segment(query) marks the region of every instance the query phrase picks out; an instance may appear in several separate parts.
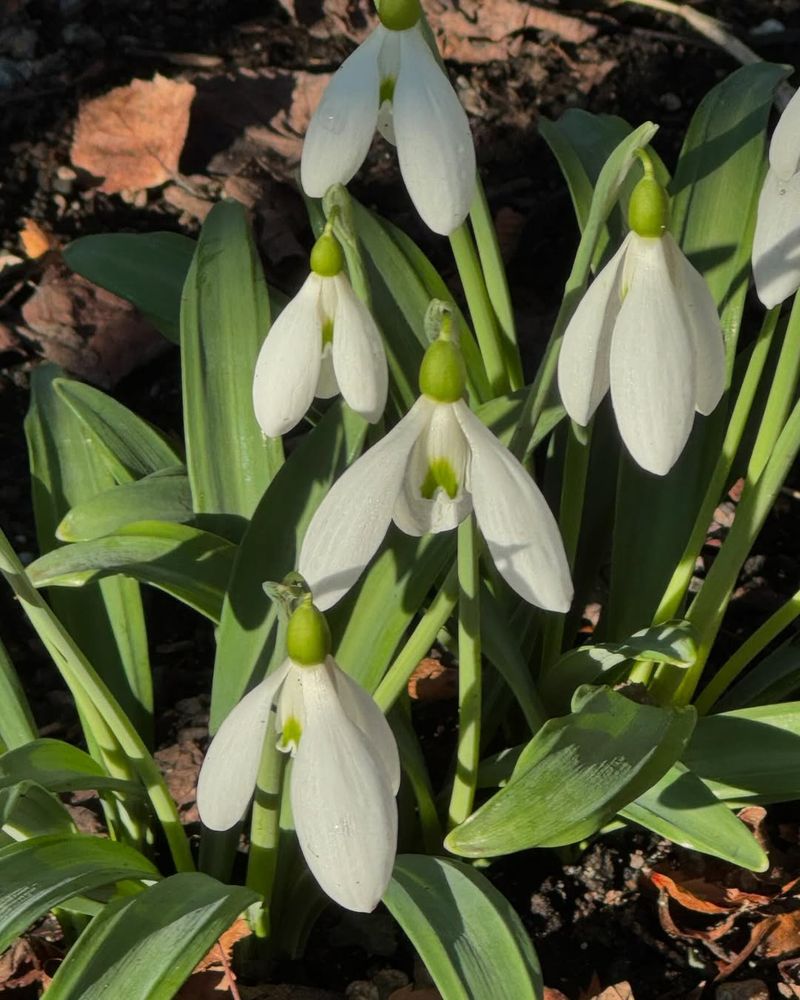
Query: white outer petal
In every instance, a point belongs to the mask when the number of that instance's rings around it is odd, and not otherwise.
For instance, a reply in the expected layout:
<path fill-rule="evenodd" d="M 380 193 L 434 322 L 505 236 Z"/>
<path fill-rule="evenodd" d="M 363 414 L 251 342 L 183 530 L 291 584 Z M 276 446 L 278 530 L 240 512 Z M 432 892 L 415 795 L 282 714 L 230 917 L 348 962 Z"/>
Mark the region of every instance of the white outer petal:
<path fill-rule="evenodd" d="M 204 826 L 214 830 L 226 830 L 235 825 L 244 813 L 254 792 L 271 707 L 291 665 L 288 659 L 239 702 L 223 721 L 207 752 L 199 775 L 197 789 L 197 806 Z"/>
<path fill-rule="evenodd" d="M 563 544 L 555 518 L 538 488 L 525 469 L 468 408 L 461 400 L 453 408 L 472 451 L 470 486 L 478 525 L 498 570 L 511 587 L 528 602 L 548 610 L 566 613 L 572 600 L 573 589 Z"/>
<path fill-rule="evenodd" d="M 620 289 L 624 259 L 630 240 L 630 233 L 614 255 L 591 284 L 578 305 L 566 329 L 558 358 L 558 385 L 563 404 L 570 417 L 579 424 L 586 426 L 609 388 L 609 357 L 613 329 L 621 304 Z"/>
<path fill-rule="evenodd" d="M 368 151 L 376 128 L 380 85 L 378 61 L 386 30 L 380 25 L 342 64 L 331 80 L 309 124 L 303 147 L 301 161 L 301 185 L 309 197 L 322 197 L 333 183 L 347 184 L 360 167 Z"/>
<path fill-rule="evenodd" d="M 331 656 L 326 661 L 342 707 L 349 719 L 361 730 L 384 769 L 387 783 L 395 795 L 399 788 L 401 774 L 398 747 L 393 733 L 384 715 L 371 695 L 339 666 Z"/>
<path fill-rule="evenodd" d="M 661 238 L 670 264 L 670 269 L 676 280 L 677 294 L 685 315 L 693 339 L 695 383 L 695 409 L 702 414 L 709 414 L 715 409 L 723 394 L 726 382 L 726 362 L 724 340 L 717 308 L 705 279 L 692 265 L 679 248 L 671 234 L 667 233 Z"/>
<path fill-rule="evenodd" d="M 772 308 L 785 300 L 800 287 L 800 172 L 787 181 L 782 181 L 772 169 L 767 172 L 759 200 L 752 258 L 756 289 L 761 302 L 768 308 Z"/>
<path fill-rule="evenodd" d="M 631 455 L 641 467 L 658 475 L 666 474 L 682 452 L 692 427 L 695 403 L 694 344 L 671 272 L 662 239 L 636 237 L 627 254 L 631 273 L 630 284 L 615 326 L 610 355 L 611 398 L 620 433 Z"/>
<path fill-rule="evenodd" d="M 374 760 L 374 751 L 361 729 L 349 719 L 340 703 L 329 667 L 303 669 L 300 676 L 305 707 L 306 725 L 295 757 L 291 778 L 291 803 L 299 843 L 310 870 L 322 888 L 334 901 L 351 910 L 368 913 L 376 907 L 388 884 L 394 863 L 397 839 L 397 806 L 382 762 Z"/>
<path fill-rule="evenodd" d="M 474 147 L 466 114 L 448 80 L 427 45 L 419 26 L 400 33 L 400 68 L 393 96 L 393 124 L 401 173 L 411 199 L 424 222 L 436 233 L 448 235 L 465 221 L 475 194 L 476 166 Z"/>
<path fill-rule="evenodd" d="M 381 335 L 369 310 L 357 297 L 344 273 L 330 280 L 336 282 L 337 297 L 334 318 L 332 353 L 336 378 L 342 395 L 349 406 L 371 423 L 375 423 L 384 412 L 388 388 L 388 367 Z"/>
<path fill-rule="evenodd" d="M 262 345 L 255 366 L 253 386 L 253 401 L 256 418 L 264 434 L 270 437 L 278 437 L 291 429 L 302 419 L 313 400 L 319 376 L 322 345 L 322 319 L 320 306 L 321 278 L 313 272 L 275 321 Z"/>
<path fill-rule="evenodd" d="M 402 484 L 409 453 L 429 417 L 431 403 L 422 396 L 396 427 L 347 469 L 331 488 L 314 515 L 304 537 L 297 567 L 311 588 L 316 606 L 323 611 L 335 604 L 354 584 L 382 542 L 391 521 L 393 509 Z"/>
<path fill-rule="evenodd" d="M 800 91 L 797 91 L 789 102 L 780 117 L 773 134 L 769 149 L 769 160 L 771 168 L 780 178 L 787 180 L 800 169 Z"/>

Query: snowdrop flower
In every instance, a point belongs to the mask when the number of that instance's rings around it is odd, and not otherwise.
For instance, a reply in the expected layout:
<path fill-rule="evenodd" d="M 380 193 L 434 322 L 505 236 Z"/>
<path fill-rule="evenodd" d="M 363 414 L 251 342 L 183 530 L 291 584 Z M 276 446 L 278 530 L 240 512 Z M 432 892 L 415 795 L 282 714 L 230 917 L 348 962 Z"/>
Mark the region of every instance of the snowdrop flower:
<path fill-rule="evenodd" d="M 342 249 L 336 239 L 327 228 L 314 245 L 310 258 L 311 272 L 300 290 L 275 321 L 261 348 L 256 364 L 253 387 L 253 400 L 256 418 L 265 436 L 277 437 L 291 430 L 303 417 L 315 397 L 328 398 L 340 392 L 349 406 L 372 424 L 379 419 L 385 407 L 388 385 L 388 369 L 381 335 L 368 309 L 356 296 L 343 269 Z"/>
<path fill-rule="evenodd" d="M 363 163 L 377 128 L 386 139 L 396 145 L 402 177 L 414 205 L 427 226 L 435 232 L 447 236 L 465 221 L 474 196 L 476 180 L 475 154 L 466 114 L 444 73 L 430 49 L 420 27 L 421 13 L 418 0 L 381 0 L 379 15 L 381 23 L 342 65 L 331 80 L 309 124 L 301 159 L 301 183 L 307 195 L 320 198 L 333 183 L 347 184 Z"/>
<path fill-rule="evenodd" d="M 778 305 L 800 288 L 800 91 L 797 91 L 782 114 L 773 135 L 769 150 L 769 166 L 759 200 L 752 258 L 757 293 L 762 303 L 768 308 Z"/>
<path fill-rule="evenodd" d="M 725 387 L 725 350 L 719 318 L 709 288 L 666 230 L 668 196 L 652 175 L 652 165 L 645 159 L 645 176 L 633 190 L 629 211 L 630 233 L 582 298 L 565 332 L 558 362 L 558 385 L 568 415 L 579 424 L 586 425 L 609 388 L 619 431 L 630 454 L 641 467 L 657 475 L 666 475 L 682 452 L 691 431 L 695 411 L 708 415 L 717 406 Z"/>
<path fill-rule="evenodd" d="M 287 633 L 287 660 L 238 703 L 220 727 L 205 758 L 198 781 L 197 804 L 204 825 L 215 830 L 227 830 L 240 819 L 253 795 L 272 704 L 277 706 L 278 749 L 292 753 L 291 802 L 298 841 L 311 872 L 327 895 L 344 907 L 364 913 L 374 909 L 386 889 L 393 868 L 397 838 L 397 808 L 395 798 L 400 782 L 399 756 L 391 729 L 373 699 L 337 665 L 330 655 L 330 635 L 325 619 L 308 597 L 290 617 Z"/>
<path fill-rule="evenodd" d="M 569 570 L 556 522 L 546 502 L 525 469 L 470 410 L 464 400 L 465 369 L 459 348 L 443 336 L 428 347 L 420 371 L 420 397 L 397 426 L 341 475 L 318 508 L 305 535 L 299 558 L 299 571 L 307 580 L 321 609 L 331 607 L 354 584 L 379 547 L 392 521 L 403 531 L 413 536 L 452 529 L 473 511 L 498 570 L 514 590 L 532 604 L 564 613 L 573 596 Z"/>

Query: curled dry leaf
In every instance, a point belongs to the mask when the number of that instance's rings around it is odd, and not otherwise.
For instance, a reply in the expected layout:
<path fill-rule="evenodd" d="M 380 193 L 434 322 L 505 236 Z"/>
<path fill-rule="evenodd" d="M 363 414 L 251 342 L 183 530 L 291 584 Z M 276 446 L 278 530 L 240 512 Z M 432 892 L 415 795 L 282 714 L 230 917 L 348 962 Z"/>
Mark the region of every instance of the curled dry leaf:
<path fill-rule="evenodd" d="M 424 701 L 438 701 L 449 700 L 457 696 L 457 670 L 447 667 L 436 659 L 429 657 L 420 661 L 408 680 L 408 693 L 413 700 Z"/>
<path fill-rule="evenodd" d="M 189 82 L 169 79 L 156 73 L 152 81 L 134 79 L 129 85 L 113 89 L 103 96 L 81 103 L 71 152 L 72 164 L 103 180 L 99 190 L 109 193 L 154 187 L 162 184 L 175 175 L 188 128 L 190 107 L 195 94 L 195 87 Z"/>
<path fill-rule="evenodd" d="M 23 225 L 19 235 L 20 241 L 26 256 L 30 259 L 37 259 L 57 246 L 57 242 L 51 233 L 47 232 L 36 220 L 29 218 L 23 218 Z"/>

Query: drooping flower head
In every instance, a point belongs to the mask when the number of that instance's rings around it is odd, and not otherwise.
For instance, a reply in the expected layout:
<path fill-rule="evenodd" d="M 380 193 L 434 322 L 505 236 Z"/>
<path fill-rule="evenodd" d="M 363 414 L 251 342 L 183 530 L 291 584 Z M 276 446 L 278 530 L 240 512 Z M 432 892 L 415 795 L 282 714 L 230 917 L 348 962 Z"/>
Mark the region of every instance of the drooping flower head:
<path fill-rule="evenodd" d="M 783 112 L 773 134 L 769 149 L 769 165 L 759 200 L 752 258 L 756 290 L 761 301 L 768 309 L 778 305 L 800 288 L 800 90 L 793 97 Z"/>
<path fill-rule="evenodd" d="M 444 323 L 439 338 L 428 347 L 420 369 L 420 397 L 396 427 L 349 468 L 333 486 L 314 515 L 305 536 L 299 558 L 299 571 L 310 583 L 320 608 L 329 608 L 350 589 L 378 549 L 392 521 L 405 533 L 415 536 L 452 529 L 473 510 L 496 567 L 512 588 L 526 600 L 542 608 L 564 612 L 570 605 L 572 590 L 568 565 L 555 519 L 536 485 L 520 463 L 473 414 L 464 400 L 466 377 L 461 353 L 452 336 L 449 321 Z"/>
<path fill-rule="evenodd" d="M 253 398 L 256 417 L 263 432 L 270 437 L 277 437 L 291 430 L 304 416 L 315 397 L 329 398 L 340 392 L 349 406 L 370 422 L 375 423 L 383 413 L 388 391 L 388 369 L 381 335 L 368 309 L 356 296 L 345 273 L 341 247 L 328 226 L 314 245 L 310 259 L 311 272 L 298 293 L 286 306 L 274 323 L 260 350 L 254 373 Z"/>
<path fill-rule="evenodd" d="M 333 183 L 347 184 L 363 163 L 376 130 L 396 146 L 403 180 L 416 209 L 429 229 L 447 236 L 465 221 L 475 193 L 476 171 L 474 148 L 466 115 L 445 74 L 430 49 L 421 30 L 419 0 L 381 0 L 380 23 L 334 74 L 309 124 L 301 159 L 301 183 L 307 195 L 320 198 Z"/>
<path fill-rule="evenodd" d="M 657 475 L 665 475 L 679 457 L 691 432 L 695 411 L 708 415 L 717 405 L 724 390 L 726 376 L 724 343 L 717 309 L 705 281 L 684 256 L 667 229 L 668 197 L 654 176 L 649 158 L 645 158 L 645 174 L 632 193 L 629 209 L 630 231 L 617 252 L 601 271 L 580 302 L 565 331 L 558 362 L 558 385 L 567 414 L 579 424 L 586 425 L 609 388 L 619 431 L 630 454 L 641 467 Z"/>
<path fill-rule="evenodd" d="M 396 853 L 397 809 L 395 798 L 400 782 L 399 756 L 393 734 L 374 700 L 338 666 L 330 654 L 330 634 L 324 617 L 307 597 L 291 615 L 287 630 L 287 660 L 241 700 L 224 721 L 209 748 L 198 779 L 197 804 L 203 824 L 214 830 L 228 830 L 242 817 L 254 792 L 265 737 L 273 704 L 277 711 L 278 748 L 292 754 L 291 803 L 298 840 L 308 866 L 322 889 L 336 902 L 349 909 L 368 913 L 376 907 L 389 881 Z"/>

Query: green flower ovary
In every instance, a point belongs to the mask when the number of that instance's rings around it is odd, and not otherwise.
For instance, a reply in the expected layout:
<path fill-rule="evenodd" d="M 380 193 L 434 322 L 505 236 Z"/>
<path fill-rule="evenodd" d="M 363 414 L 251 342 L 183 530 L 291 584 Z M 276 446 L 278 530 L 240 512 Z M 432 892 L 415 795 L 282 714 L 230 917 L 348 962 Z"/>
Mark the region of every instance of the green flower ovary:
<path fill-rule="evenodd" d="M 419 0 L 380 0 L 380 7 L 378 14 L 381 23 L 388 29 L 396 31 L 408 30 L 417 24 L 421 16 L 421 9 Z"/>
<path fill-rule="evenodd" d="M 288 657 L 296 664 L 302 666 L 317 666 L 324 662 L 331 650 L 331 640 L 330 631 L 324 615 L 312 604 L 310 599 L 306 599 L 292 614 L 288 623 L 286 640 Z"/>
<path fill-rule="evenodd" d="M 421 496 L 427 500 L 432 500 L 438 487 L 442 488 L 451 500 L 458 495 L 459 485 L 456 474 L 450 462 L 445 458 L 436 458 L 431 460 L 424 480 L 420 488 Z"/>

